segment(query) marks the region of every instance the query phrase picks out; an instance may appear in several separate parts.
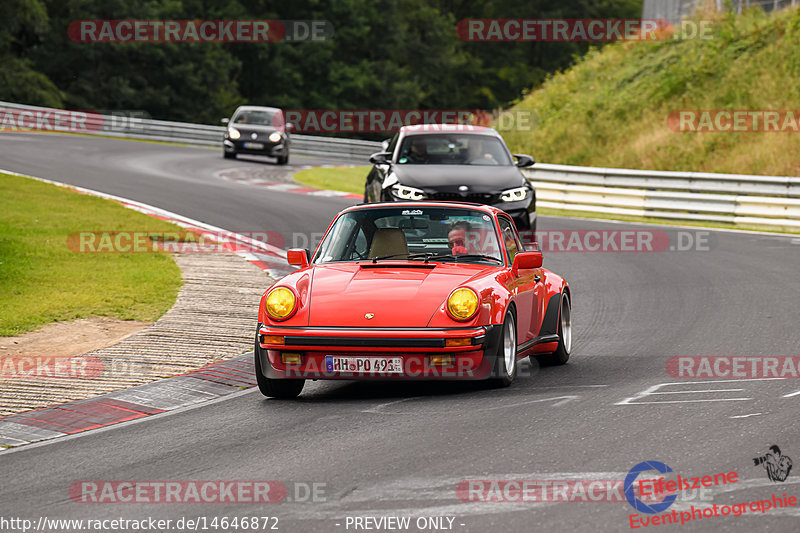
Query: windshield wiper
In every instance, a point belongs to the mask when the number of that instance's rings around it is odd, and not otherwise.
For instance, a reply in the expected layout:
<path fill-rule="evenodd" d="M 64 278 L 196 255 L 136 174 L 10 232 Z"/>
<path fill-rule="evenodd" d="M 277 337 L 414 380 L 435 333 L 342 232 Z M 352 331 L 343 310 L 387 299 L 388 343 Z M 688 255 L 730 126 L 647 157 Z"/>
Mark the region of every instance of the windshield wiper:
<path fill-rule="evenodd" d="M 375 263 L 379 260 L 395 258 L 402 257 L 409 259 L 416 258 L 425 257 L 431 253 L 417 253 L 413 254 L 407 253 L 392 254 L 380 256 L 378 256 L 371 258 L 371 262 Z"/>
<path fill-rule="evenodd" d="M 428 254 L 425 259 L 426 264 L 433 259 L 454 259 L 457 263 L 460 258 L 471 259 L 481 259 L 490 260 L 499 263 L 503 263 L 503 261 L 493 256 L 486 255 L 482 254 L 462 254 L 458 255 L 448 254 Z"/>

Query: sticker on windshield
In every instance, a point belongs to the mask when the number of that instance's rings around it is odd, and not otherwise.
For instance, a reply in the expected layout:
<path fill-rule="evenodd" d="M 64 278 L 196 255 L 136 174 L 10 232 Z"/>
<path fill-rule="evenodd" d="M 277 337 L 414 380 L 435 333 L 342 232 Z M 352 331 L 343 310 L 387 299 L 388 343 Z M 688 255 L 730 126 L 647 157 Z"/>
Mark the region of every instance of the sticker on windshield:
<path fill-rule="evenodd" d="M 401 157 L 398 162 L 401 164 L 407 163 L 408 159 L 405 157 Z"/>
<path fill-rule="evenodd" d="M 421 210 L 403 210 L 401 214 L 402 215 L 423 215 L 423 211 Z"/>
<path fill-rule="evenodd" d="M 483 218 L 484 221 L 488 222 L 490 221 L 490 217 L 489 216 L 484 214 L 482 218 Z"/>

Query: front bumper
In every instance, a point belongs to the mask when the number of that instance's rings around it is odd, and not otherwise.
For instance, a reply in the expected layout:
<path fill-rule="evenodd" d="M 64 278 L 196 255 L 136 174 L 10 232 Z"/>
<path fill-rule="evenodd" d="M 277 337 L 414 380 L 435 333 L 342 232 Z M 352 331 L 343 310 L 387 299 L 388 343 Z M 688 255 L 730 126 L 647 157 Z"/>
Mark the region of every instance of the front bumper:
<path fill-rule="evenodd" d="M 225 152 L 232 153 L 270 156 L 275 157 L 283 155 L 288 149 L 288 143 L 284 140 L 274 143 L 267 140 L 261 140 L 255 141 L 243 139 L 232 140 L 227 138 L 223 140 L 223 147 Z M 256 144 L 255 148 L 252 146 Z"/>
<path fill-rule="evenodd" d="M 264 376 L 271 379 L 317 379 L 466 380 L 479 380 L 491 377 L 502 329 L 499 324 L 478 327 L 437 329 L 429 328 L 397 328 L 375 329 L 337 328 L 290 328 L 264 325 L 259 328 L 257 357 Z M 401 357 L 404 371 L 397 373 L 336 371 L 326 368 L 327 356 L 340 357 Z M 452 355 L 452 364 L 441 366 L 431 364 L 431 356 Z M 301 364 L 287 364 L 282 362 L 282 354 L 301 354 Z M 279 344 L 273 340 L 264 344 L 264 335 L 282 337 Z M 449 338 L 452 343 L 456 339 L 470 343 L 462 346 L 447 346 Z"/>

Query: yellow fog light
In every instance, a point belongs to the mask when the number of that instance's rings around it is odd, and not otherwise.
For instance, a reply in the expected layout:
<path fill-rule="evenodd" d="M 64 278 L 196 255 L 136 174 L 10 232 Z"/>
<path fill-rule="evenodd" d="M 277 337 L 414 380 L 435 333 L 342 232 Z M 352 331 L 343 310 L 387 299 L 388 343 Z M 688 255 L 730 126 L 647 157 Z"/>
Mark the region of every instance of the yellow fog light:
<path fill-rule="evenodd" d="M 464 321 L 473 317 L 477 311 L 478 307 L 478 296 L 471 288 L 461 287 L 452 292 L 447 301 L 447 310 L 451 318 L 460 321 Z"/>
<path fill-rule="evenodd" d="M 300 365 L 302 362 L 302 355 L 299 353 L 291 353 L 285 352 L 281 354 L 281 361 L 285 364 L 296 365 Z"/>
<path fill-rule="evenodd" d="M 451 355 L 430 355 L 430 366 L 450 366 L 454 364 L 454 357 Z"/>
<path fill-rule="evenodd" d="M 296 298 L 293 292 L 289 289 L 285 287 L 279 287 L 271 290 L 266 299 L 266 310 L 270 317 L 276 320 L 284 320 L 290 317 L 296 309 Z"/>

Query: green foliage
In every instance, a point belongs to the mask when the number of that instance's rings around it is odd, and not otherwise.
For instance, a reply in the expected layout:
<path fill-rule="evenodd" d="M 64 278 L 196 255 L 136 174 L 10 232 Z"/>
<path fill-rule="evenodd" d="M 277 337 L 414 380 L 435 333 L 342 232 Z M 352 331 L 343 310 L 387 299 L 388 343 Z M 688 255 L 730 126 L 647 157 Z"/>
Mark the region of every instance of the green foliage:
<path fill-rule="evenodd" d="M 8 23 L 0 31 L 0 57 L 8 67 L 0 77 L 0 99 L 78 109 L 122 109 L 145 110 L 155 118 L 214 123 L 244 102 L 298 109 L 489 109 L 506 106 L 520 99 L 526 90 L 543 82 L 547 73 L 566 67 L 589 48 L 586 43 L 482 43 L 461 41 L 456 32 L 457 21 L 469 18 L 628 18 L 640 16 L 641 0 L 567 0 L 557 3 L 540 0 L 299 0 L 272 4 L 259 0 L 6 0 L 7 8 L 0 8 Z M 334 27 L 334 39 L 323 42 L 235 44 L 217 43 L 182 44 L 82 43 L 72 42 L 66 33 L 70 22 L 85 19 L 240 19 L 327 20 Z"/>

